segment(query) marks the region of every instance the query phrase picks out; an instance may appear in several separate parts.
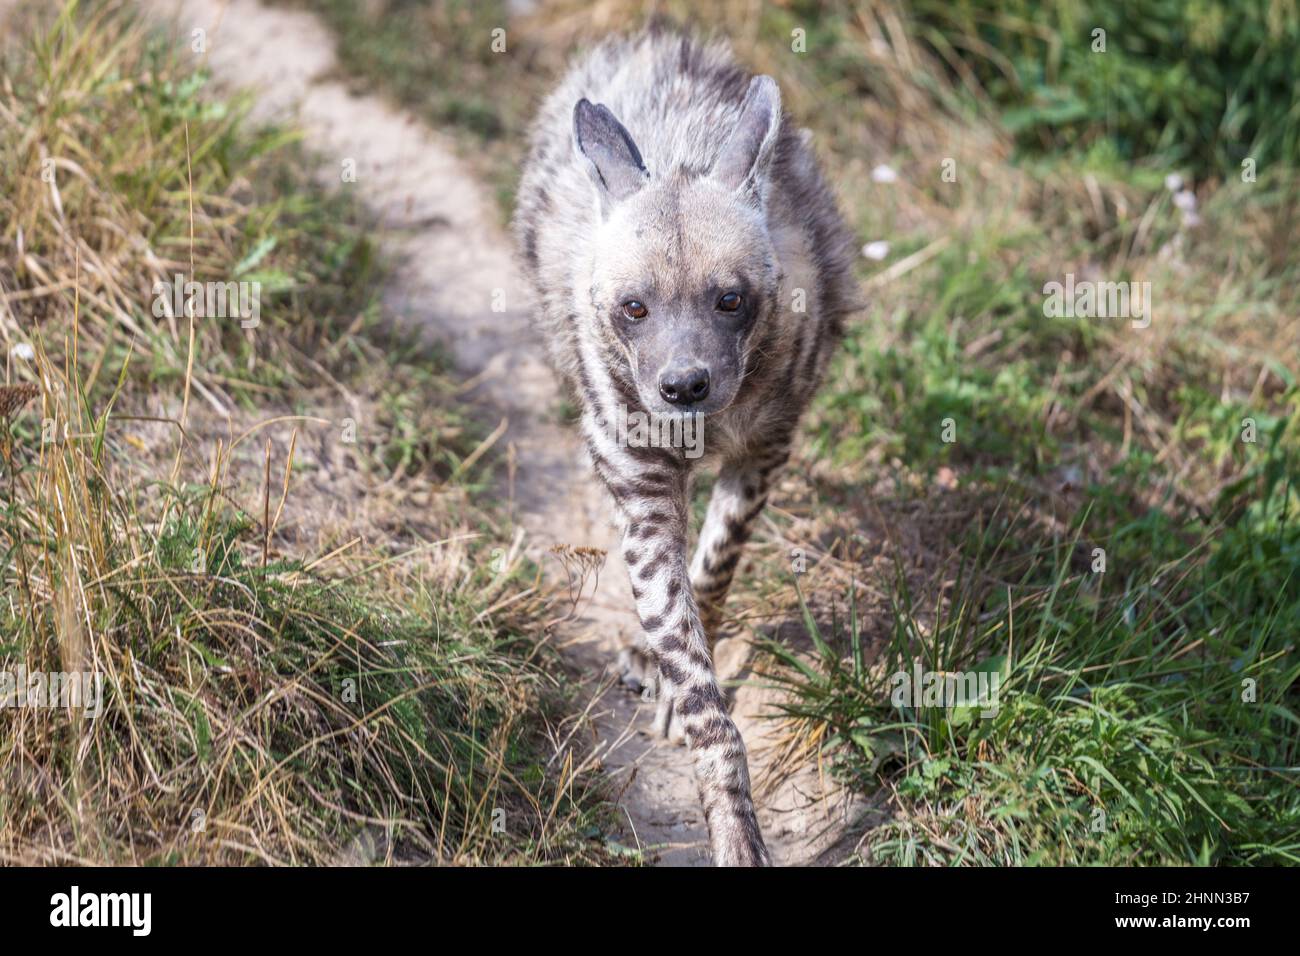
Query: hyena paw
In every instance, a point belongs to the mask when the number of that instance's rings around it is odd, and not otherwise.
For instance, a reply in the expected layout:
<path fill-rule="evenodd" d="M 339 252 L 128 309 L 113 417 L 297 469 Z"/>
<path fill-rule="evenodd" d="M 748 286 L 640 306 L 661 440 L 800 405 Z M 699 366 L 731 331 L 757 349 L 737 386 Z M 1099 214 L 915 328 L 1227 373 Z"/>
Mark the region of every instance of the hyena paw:
<path fill-rule="evenodd" d="M 657 736 L 664 738 L 677 745 L 685 745 L 686 739 L 681 720 L 676 716 L 672 704 L 671 692 L 665 691 L 659 678 L 657 666 L 647 651 L 638 646 L 630 645 L 620 649 L 617 667 L 621 684 L 641 696 L 644 701 L 657 704 L 652 732 Z"/>
<path fill-rule="evenodd" d="M 629 645 L 621 649 L 618 656 L 617 667 L 620 683 L 635 693 L 643 694 L 653 689 L 657 675 L 657 668 L 649 654 L 639 646 Z"/>
<path fill-rule="evenodd" d="M 656 712 L 653 724 L 653 730 L 656 735 L 667 740 L 673 745 L 684 746 L 687 742 L 683 722 L 680 717 L 675 711 L 672 693 L 663 688 L 661 681 L 657 689 L 658 693 L 656 699 Z"/>

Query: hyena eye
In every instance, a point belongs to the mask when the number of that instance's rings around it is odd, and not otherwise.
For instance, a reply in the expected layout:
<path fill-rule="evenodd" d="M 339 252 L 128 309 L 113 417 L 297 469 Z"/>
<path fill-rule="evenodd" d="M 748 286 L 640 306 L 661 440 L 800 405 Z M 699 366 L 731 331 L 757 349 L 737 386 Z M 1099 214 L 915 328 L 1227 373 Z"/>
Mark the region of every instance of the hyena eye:
<path fill-rule="evenodd" d="M 639 320 L 645 318 L 649 311 L 644 304 L 637 300 L 630 300 L 622 304 L 622 310 L 625 316 L 632 320 Z"/>
<path fill-rule="evenodd" d="M 731 312 L 737 311 L 740 307 L 743 300 L 740 294 L 734 292 L 730 292 L 723 295 L 718 301 L 717 308 L 722 311 Z"/>

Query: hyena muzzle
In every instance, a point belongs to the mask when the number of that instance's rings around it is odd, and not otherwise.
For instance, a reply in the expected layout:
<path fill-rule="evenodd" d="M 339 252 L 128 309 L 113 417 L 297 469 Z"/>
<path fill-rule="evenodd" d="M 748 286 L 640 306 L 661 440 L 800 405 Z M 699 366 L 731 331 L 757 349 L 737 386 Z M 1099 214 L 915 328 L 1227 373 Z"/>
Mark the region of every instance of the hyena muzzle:
<path fill-rule="evenodd" d="M 539 295 L 539 315 L 550 356 L 582 408 L 582 427 L 594 469 L 612 498 L 643 634 L 624 656 L 626 682 L 636 684 L 647 655 L 657 669 L 658 732 L 683 737 L 690 748 L 716 864 L 763 865 L 770 862 L 752 802 L 744 742 L 729 713 L 712 665 L 712 644 L 738 560 L 779 468 L 787 461 L 796 424 L 823 376 L 846 315 L 858 307 L 851 239 L 803 134 L 783 114 L 775 81 L 743 72 L 722 43 L 701 44 L 667 29 L 651 28 L 631 37 L 606 40 L 577 64 L 541 108 L 520 190 L 514 226 L 523 264 Z M 686 561 L 691 474 L 700 463 L 716 467 L 717 479 L 692 561 Z M 665 434 L 698 436 L 699 443 L 654 441 Z"/>

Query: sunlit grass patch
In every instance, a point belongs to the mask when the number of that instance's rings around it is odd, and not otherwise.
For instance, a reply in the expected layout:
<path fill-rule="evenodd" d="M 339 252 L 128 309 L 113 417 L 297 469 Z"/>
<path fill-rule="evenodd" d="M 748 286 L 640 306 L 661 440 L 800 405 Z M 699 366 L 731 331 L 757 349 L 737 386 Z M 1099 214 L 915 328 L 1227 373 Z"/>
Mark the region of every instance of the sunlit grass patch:
<path fill-rule="evenodd" d="M 321 348 L 330 325 L 323 315 L 345 322 L 366 305 L 375 254 L 363 230 L 350 227 L 338 202 L 300 191 L 301 176 L 289 160 L 297 135 L 290 130 L 256 127 L 246 121 L 248 99 L 208 96 L 206 75 L 178 57 L 172 45 L 111 4 L 69 5 L 47 26 L 36 27 L 28 57 L 8 63 L 0 160 L 12 174 L 0 203 L 7 241 L 16 254 L 0 264 L 9 306 L 1 317 L 9 345 L 43 332 L 48 353 L 60 363 L 64 356 L 63 334 L 75 299 L 79 299 L 81 351 L 98 359 L 85 380 L 96 397 L 113 388 L 111 376 L 130 357 L 130 375 L 171 390 L 187 378 L 198 399 L 220 409 L 248 396 L 248 386 L 290 384 L 300 369 L 292 353 Z M 188 300 L 177 305 L 174 289 L 192 281 L 222 288 L 221 312 L 195 323 L 196 349 L 189 350 Z M 246 300 L 256 291 L 257 313 L 236 295 L 242 283 Z"/>

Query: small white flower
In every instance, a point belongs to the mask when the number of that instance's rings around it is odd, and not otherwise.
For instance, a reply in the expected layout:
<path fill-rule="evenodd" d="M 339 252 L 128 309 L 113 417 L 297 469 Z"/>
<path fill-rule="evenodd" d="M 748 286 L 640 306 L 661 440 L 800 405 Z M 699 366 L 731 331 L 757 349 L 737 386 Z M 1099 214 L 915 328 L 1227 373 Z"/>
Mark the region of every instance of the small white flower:
<path fill-rule="evenodd" d="M 34 360 L 35 352 L 32 346 L 27 343 L 18 343 L 11 348 L 10 352 L 11 356 L 28 361 Z"/>
<path fill-rule="evenodd" d="M 1171 192 L 1176 193 L 1182 189 L 1183 183 L 1182 177 L 1177 173 L 1170 173 L 1165 177 L 1164 184 L 1166 189 Z"/>
<path fill-rule="evenodd" d="M 887 241 L 878 240 L 865 244 L 862 249 L 862 254 L 869 259 L 877 261 L 885 259 L 888 255 L 891 247 Z"/>
<path fill-rule="evenodd" d="M 1197 204 L 1195 194 L 1189 190 L 1183 190 L 1174 194 L 1173 202 L 1176 207 L 1185 212 L 1191 212 L 1195 211 Z"/>
<path fill-rule="evenodd" d="M 873 168 L 870 175 L 873 181 L 880 184 L 890 184 L 896 182 L 898 178 L 897 172 L 891 167 L 885 164 L 880 164 Z"/>

